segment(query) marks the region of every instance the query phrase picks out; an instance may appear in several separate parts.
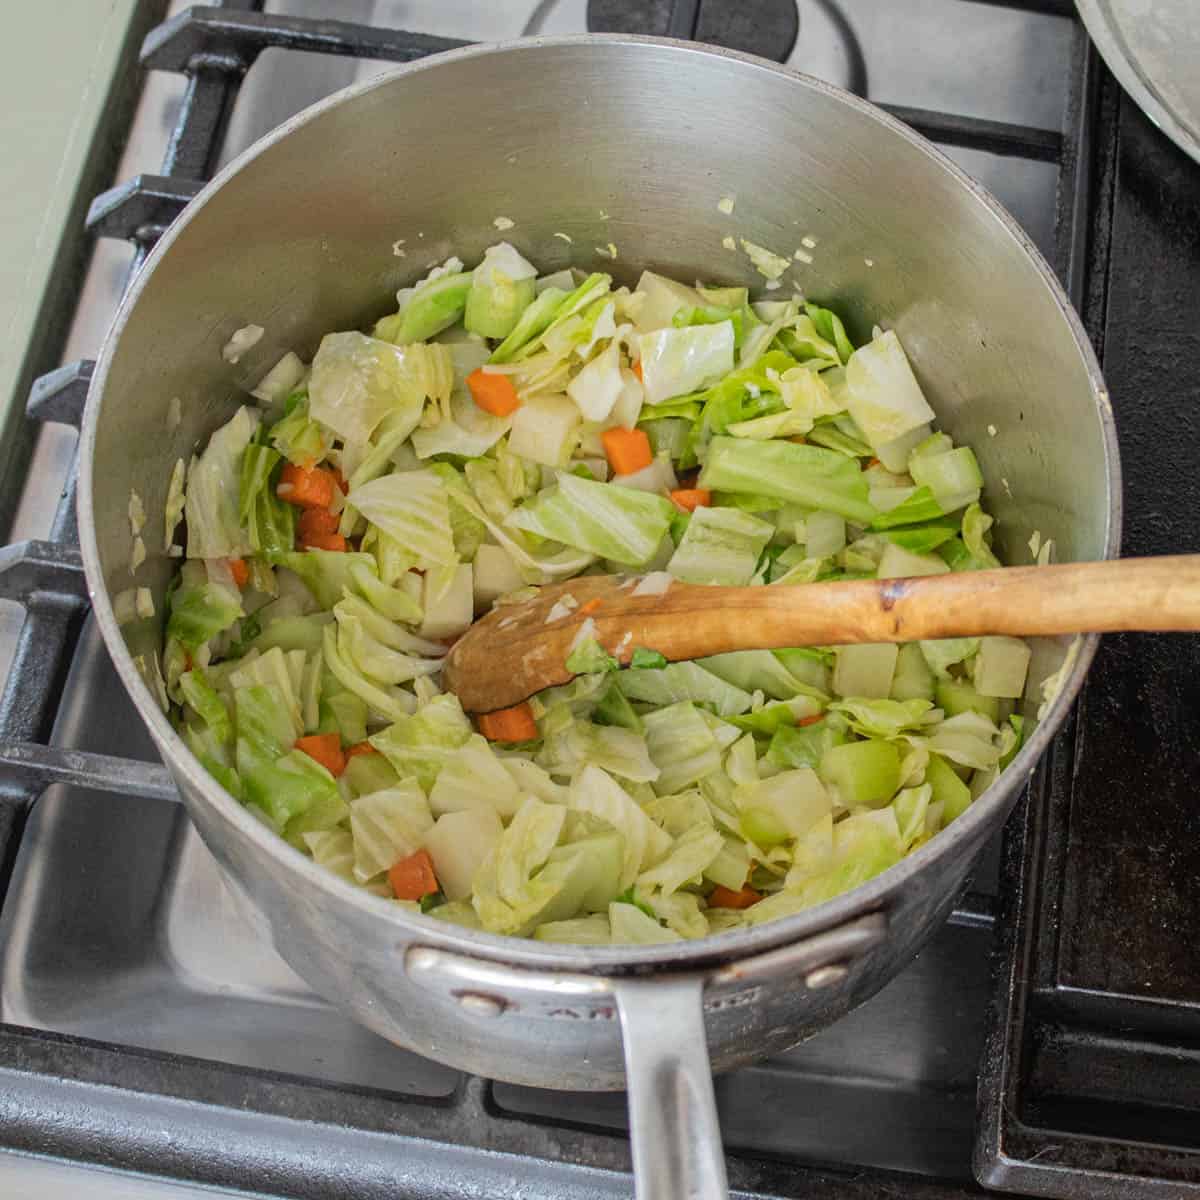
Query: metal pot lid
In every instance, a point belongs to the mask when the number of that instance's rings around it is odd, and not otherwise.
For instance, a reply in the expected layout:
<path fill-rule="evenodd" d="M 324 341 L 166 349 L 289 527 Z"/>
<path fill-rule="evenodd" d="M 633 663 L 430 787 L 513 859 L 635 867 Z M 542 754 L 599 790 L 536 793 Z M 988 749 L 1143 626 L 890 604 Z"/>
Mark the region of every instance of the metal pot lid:
<path fill-rule="evenodd" d="M 1150 118 L 1191 157 L 1200 163 L 1200 35 L 1200 8 L 1195 0 L 1076 0 L 1083 21 L 1105 62 L 1131 97 Z"/>

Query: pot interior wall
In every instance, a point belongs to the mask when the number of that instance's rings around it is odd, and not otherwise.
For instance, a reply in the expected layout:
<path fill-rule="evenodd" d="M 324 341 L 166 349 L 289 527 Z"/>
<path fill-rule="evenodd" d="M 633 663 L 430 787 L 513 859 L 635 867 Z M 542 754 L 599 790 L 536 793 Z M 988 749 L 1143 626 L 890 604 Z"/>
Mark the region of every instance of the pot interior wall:
<path fill-rule="evenodd" d="M 100 560 L 109 595 L 136 584 L 153 588 L 161 621 L 163 588 L 172 571 L 160 520 L 173 463 L 190 456 L 285 349 L 310 356 L 325 331 L 362 326 L 392 306 L 392 293 L 452 253 L 470 262 L 503 236 L 547 271 L 570 265 L 610 271 L 629 284 L 644 265 L 678 277 L 761 287 L 765 283 L 743 251 L 724 248 L 724 238 L 745 239 L 793 260 L 776 297 L 798 289 L 845 312 L 855 339 L 867 338 L 875 322 L 897 329 L 945 429 L 977 450 L 988 484 L 984 502 L 996 516 L 1001 550 L 1009 562 L 1027 562 L 1030 533 L 1054 539 L 1059 560 L 1102 558 L 1108 531 L 1108 483 L 1104 433 L 1090 374 L 1056 295 L 1008 227 L 930 152 L 825 86 L 733 57 L 681 46 L 612 40 L 581 40 L 466 53 L 427 62 L 324 109 L 260 151 L 188 212 L 154 257 L 102 367 L 103 395 L 96 431 L 92 501 Z M 143 535 L 148 560 L 131 573 L 130 495 L 135 490 L 150 516 Z M 233 365 L 220 353 L 233 331 L 252 322 L 266 328 L 262 340 Z M 126 628 L 136 654 L 159 635 L 155 626 Z M 731 215 L 717 208 L 725 196 L 736 200 Z"/>

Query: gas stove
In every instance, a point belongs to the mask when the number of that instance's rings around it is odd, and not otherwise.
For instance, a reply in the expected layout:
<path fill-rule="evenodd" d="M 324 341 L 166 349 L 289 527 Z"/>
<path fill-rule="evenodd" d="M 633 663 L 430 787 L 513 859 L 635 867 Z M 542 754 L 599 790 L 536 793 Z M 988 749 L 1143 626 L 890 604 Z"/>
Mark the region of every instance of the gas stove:
<path fill-rule="evenodd" d="M 0 563 L 0 801 L 0 1151 L 0 1195 L 71 1195 L 177 1196 L 171 1181 L 281 1197 L 630 1194 L 624 1096 L 547 1092 L 470 1077 L 387 1044 L 324 1003 L 240 919 L 112 669 L 86 609 L 73 515 L 73 436 L 95 353 L 130 273 L 213 170 L 297 110 L 368 73 L 467 41 L 599 30 L 653 33 L 727 45 L 777 59 L 867 96 L 926 134 L 1009 207 L 1060 274 L 1104 359 L 1126 466 L 1126 554 L 1187 551 L 1200 542 L 1192 434 L 1200 395 L 1194 314 L 1200 306 L 1200 170 L 1151 126 L 1100 65 L 1068 0 L 507 0 L 482 6 L 464 0 L 243 0 L 209 8 L 135 2 L 88 167 L 112 177 L 56 259 L 54 295 L 79 295 L 37 337 L 27 422 L 8 421 L 0 435 L 0 524 L 12 543 Z M 1192 800 L 1200 753 L 1190 702 L 1200 678 L 1200 642 L 1132 635 L 1106 638 L 1076 711 L 948 925 L 906 971 L 861 1009 L 787 1054 L 716 1081 L 733 1188 L 742 1195 L 847 1200 L 893 1194 L 950 1200 L 991 1189 L 1054 1197 L 1200 1197 L 1199 964 L 1188 934 L 1200 925 L 1200 811 Z"/>

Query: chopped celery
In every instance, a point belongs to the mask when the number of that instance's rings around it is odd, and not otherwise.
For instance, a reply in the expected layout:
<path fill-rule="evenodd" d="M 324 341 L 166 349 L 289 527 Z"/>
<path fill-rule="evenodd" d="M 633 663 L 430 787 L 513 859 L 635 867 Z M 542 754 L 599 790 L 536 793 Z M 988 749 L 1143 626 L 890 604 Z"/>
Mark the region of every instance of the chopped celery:
<path fill-rule="evenodd" d="M 465 311 L 473 277 L 471 271 L 444 274 L 422 282 L 413 291 L 400 311 L 379 321 L 373 331 L 373 337 L 396 344 L 405 344 L 424 341 L 437 335 L 461 319 Z"/>
<path fill-rule="evenodd" d="M 832 681 L 833 690 L 838 696 L 880 699 L 889 697 L 898 657 L 898 648 L 895 644 L 843 645 L 835 648 L 835 663 Z"/>
<path fill-rule="evenodd" d="M 605 690 L 593 713 L 593 719 L 599 724 L 622 727 L 641 733 L 643 728 L 641 720 L 614 679 Z"/>
<path fill-rule="evenodd" d="M 351 790 L 357 797 L 391 787 L 398 783 L 400 778 L 393 766 L 381 753 L 354 755 L 348 759 L 344 776 Z"/>
<path fill-rule="evenodd" d="M 1024 743 L 1025 731 L 1025 718 L 1018 714 L 1013 714 L 1008 718 L 1009 726 L 1013 733 L 1011 743 L 1006 750 L 1003 750 L 998 764 L 1001 770 L 1006 768 L 1019 751 Z"/>
<path fill-rule="evenodd" d="M 966 550 L 971 557 L 972 563 L 982 568 L 995 568 L 1000 565 L 991 549 L 987 538 L 988 532 L 993 523 L 993 518 L 982 511 L 978 504 L 970 504 L 963 516 L 962 525 L 962 537 Z"/>
<path fill-rule="evenodd" d="M 842 321 L 838 315 L 833 311 L 810 302 L 805 304 L 805 311 L 818 335 L 826 341 L 831 343 L 836 347 L 838 356 L 843 364 L 847 363 L 854 353 L 854 347 L 847 335 Z"/>
<path fill-rule="evenodd" d="M 980 639 L 979 651 L 975 661 L 974 678 L 975 689 L 981 696 L 1018 699 L 1023 695 L 1031 653 L 1030 647 L 1019 638 L 996 636 L 986 636 Z"/>
<path fill-rule="evenodd" d="M 839 803 L 847 807 L 876 806 L 887 803 L 895 793 L 900 783 L 900 753 L 894 745 L 886 741 L 868 740 L 845 743 L 829 748 L 822 758 L 818 771 L 821 779 L 834 790 Z"/>
<path fill-rule="evenodd" d="M 564 306 L 568 293 L 552 285 L 542 290 L 529 305 L 523 310 L 514 327 L 501 343 L 492 353 L 488 361 L 494 364 L 503 364 L 511 361 L 514 355 L 528 343 L 543 334 Z"/>
<path fill-rule="evenodd" d="M 918 643 L 907 643 L 899 648 L 890 694 L 891 698 L 900 701 L 912 699 L 933 700 L 935 692 L 935 678 Z"/>
<path fill-rule="evenodd" d="M 346 745 L 358 745 L 366 740 L 367 732 L 366 728 L 367 706 L 359 697 L 347 691 L 336 691 L 321 702 L 321 711 L 328 714 L 329 728 L 325 726 L 323 716 L 320 732 L 338 732 Z"/>
<path fill-rule="evenodd" d="M 947 717 L 953 717 L 965 712 L 976 712 L 995 722 L 999 720 L 1000 704 L 997 698 L 981 694 L 967 682 L 950 678 L 938 680 L 935 692 L 936 704 L 943 710 Z"/>
<path fill-rule="evenodd" d="M 888 542 L 884 549 L 877 568 L 876 574 L 879 579 L 925 576 L 948 573 L 950 569 L 941 558 L 935 555 L 914 553 L 893 542 Z"/>
<path fill-rule="evenodd" d="M 281 463 L 282 456 L 270 447 L 252 443 L 246 447 L 242 459 L 239 508 L 240 518 L 247 530 L 250 543 L 255 551 L 269 557 L 292 550 L 295 537 L 294 506 L 278 498 L 274 489 L 275 468 Z"/>
<path fill-rule="evenodd" d="M 468 331 L 492 339 L 504 339 L 515 329 L 522 313 L 533 303 L 536 293 L 536 269 L 508 243 L 500 243 L 486 250 L 482 263 L 475 269 L 465 303 L 464 325 Z"/>
<path fill-rule="evenodd" d="M 969 787 L 961 780 L 953 768 L 942 758 L 936 754 L 931 755 L 926 769 L 926 782 L 931 786 L 933 802 L 942 804 L 942 823 L 948 824 L 968 808 L 972 799 Z"/>

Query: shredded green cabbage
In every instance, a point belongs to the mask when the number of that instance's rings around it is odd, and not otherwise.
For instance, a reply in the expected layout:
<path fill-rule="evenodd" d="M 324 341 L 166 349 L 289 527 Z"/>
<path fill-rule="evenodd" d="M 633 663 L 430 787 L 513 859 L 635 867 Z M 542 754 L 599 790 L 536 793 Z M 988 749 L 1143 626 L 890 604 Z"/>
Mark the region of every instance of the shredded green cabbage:
<path fill-rule="evenodd" d="M 941 431 L 894 329 L 857 348 L 837 311 L 797 299 L 754 300 L 745 287 L 693 286 L 645 271 L 633 292 L 601 273 L 545 276 L 508 243 L 497 243 L 472 270 L 453 257 L 398 293 L 398 309 L 364 332 L 331 331 L 309 369 L 291 353 L 252 395 L 272 409 L 265 425 L 248 402 L 215 432 L 187 472 L 177 463 L 163 516 L 168 547 L 186 516 L 186 559 L 167 593 L 162 683 L 184 742 L 232 797 L 329 872 L 416 915 L 495 933 L 577 945 L 649 944 L 696 938 L 801 912 L 877 876 L 960 817 L 1017 754 L 1027 729 L 1016 707 L 1029 689 L 1029 647 L 1017 638 L 985 637 L 890 645 L 749 650 L 675 663 L 628 631 L 602 634 L 585 613 L 565 664 L 573 681 L 532 696 L 515 727 L 523 741 L 488 741 L 440 681 L 448 644 L 476 617 L 544 583 L 607 570 L 650 572 L 635 594 L 660 596 L 673 578 L 693 585 L 778 585 L 983 569 L 999 565 L 976 455 Z M 437 885 L 423 896 L 396 895 L 388 873 L 403 858 L 428 853 Z M 642 465 L 610 481 L 607 441 L 644 437 Z M 302 505 L 277 493 L 282 472 L 320 469 Z M 555 620 L 582 607 L 568 596 Z"/>

